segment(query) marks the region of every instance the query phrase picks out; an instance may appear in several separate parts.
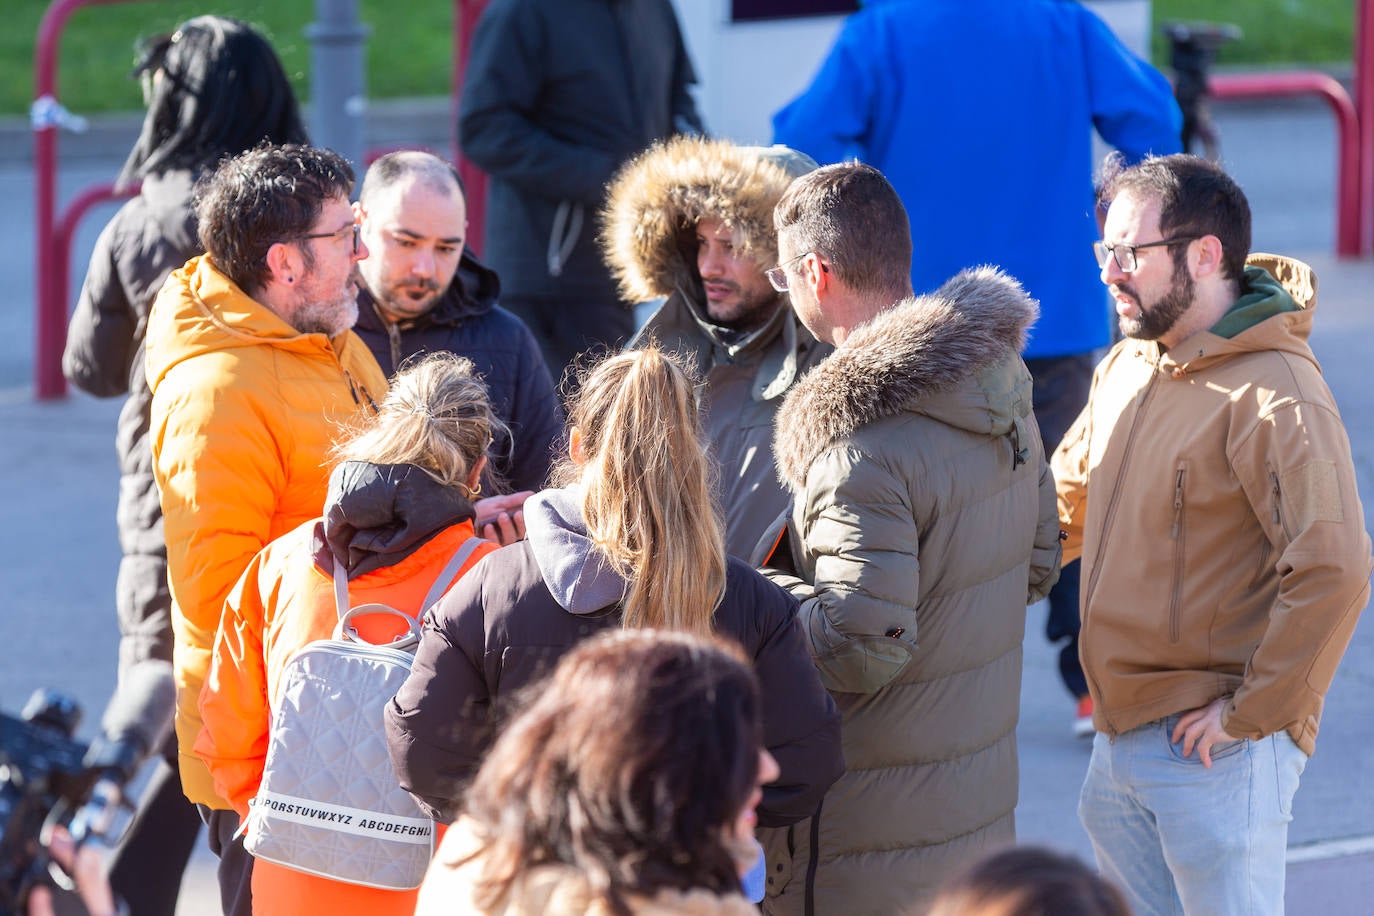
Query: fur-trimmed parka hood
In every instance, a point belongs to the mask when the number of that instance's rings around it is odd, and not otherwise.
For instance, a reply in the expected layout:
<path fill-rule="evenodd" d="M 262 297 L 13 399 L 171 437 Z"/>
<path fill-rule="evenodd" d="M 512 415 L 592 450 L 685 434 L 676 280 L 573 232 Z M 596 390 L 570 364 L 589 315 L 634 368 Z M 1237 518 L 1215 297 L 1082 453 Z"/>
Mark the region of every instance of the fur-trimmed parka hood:
<path fill-rule="evenodd" d="M 1030 410 L 1017 391 L 1025 371 L 1019 360 L 1029 327 L 1038 316 L 1038 306 L 1012 277 L 990 266 L 960 272 L 937 291 L 897 303 L 854 331 L 839 349 L 808 374 L 791 390 L 775 422 L 774 451 L 780 477 L 795 493 L 803 487 L 809 466 L 830 444 L 850 436 L 868 423 L 902 412 L 927 413 L 945 423 L 993 435 L 1005 435 L 1013 430 L 1020 410 Z M 956 391 L 965 396 L 945 398 L 935 396 Z M 1011 362 L 1014 372 L 999 371 Z"/>
<path fill-rule="evenodd" d="M 743 147 L 724 141 L 692 136 L 678 136 L 651 148 L 626 164 L 610 185 L 602 221 L 601 242 L 604 255 L 626 301 L 640 302 L 666 296 L 678 288 L 699 300 L 700 282 L 695 269 L 695 226 L 701 218 L 719 219 L 733 231 L 736 248 L 751 257 L 763 271 L 777 264 L 776 235 L 773 224 L 773 209 L 794 177 L 816 168 L 814 160 L 786 147 Z"/>

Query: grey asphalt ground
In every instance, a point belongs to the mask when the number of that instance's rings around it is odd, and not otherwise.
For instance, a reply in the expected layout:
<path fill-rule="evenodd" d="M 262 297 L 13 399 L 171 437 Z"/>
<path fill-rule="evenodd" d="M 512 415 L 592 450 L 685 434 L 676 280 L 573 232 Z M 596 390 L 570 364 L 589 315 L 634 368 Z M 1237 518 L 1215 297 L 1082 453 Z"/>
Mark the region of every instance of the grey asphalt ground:
<path fill-rule="evenodd" d="M 32 399 L 34 268 L 33 184 L 27 131 L 0 123 L 0 271 L 9 289 L 7 332 L 0 335 L 0 497 L 6 523 L 0 527 L 0 707 L 14 714 L 36 686 L 56 686 L 72 694 L 88 711 L 83 734 L 90 736 L 113 684 L 117 634 L 111 597 L 118 559 L 114 515 L 117 476 L 112 441 L 118 404 L 77 394 L 64 401 L 39 404 Z M 1373 328 L 1374 262 L 1337 262 L 1334 251 L 1334 130 L 1330 116 L 1319 103 L 1292 102 L 1280 104 L 1228 104 L 1217 109 L 1225 162 L 1249 194 L 1255 213 L 1255 248 L 1303 257 L 1317 268 L 1321 288 L 1313 343 L 1349 427 L 1364 500 L 1374 505 L 1374 387 L 1365 377 Z M 1328 698 L 1321 736 L 1297 796 L 1290 840 L 1288 911 L 1300 915 L 1374 914 L 1374 623 L 1361 622 Z M 1029 610 L 1021 723 L 1018 731 L 1022 769 L 1018 830 L 1021 840 L 1043 843 L 1092 856 L 1074 809 L 1090 746 L 1069 734 L 1072 703 L 1058 682 L 1053 651 L 1043 641 L 1044 607 Z M 79 141 L 65 138 L 60 193 L 64 200 L 93 183 L 110 181 L 131 141 L 126 119 Z M 412 141 L 443 149 L 444 102 L 378 108 L 372 146 Z M 202 851 L 193 861 L 180 910 L 182 916 L 207 916 L 218 911 L 210 853 Z M 73 296 L 94 239 L 113 207 L 90 214 L 79 231 L 73 261 Z"/>

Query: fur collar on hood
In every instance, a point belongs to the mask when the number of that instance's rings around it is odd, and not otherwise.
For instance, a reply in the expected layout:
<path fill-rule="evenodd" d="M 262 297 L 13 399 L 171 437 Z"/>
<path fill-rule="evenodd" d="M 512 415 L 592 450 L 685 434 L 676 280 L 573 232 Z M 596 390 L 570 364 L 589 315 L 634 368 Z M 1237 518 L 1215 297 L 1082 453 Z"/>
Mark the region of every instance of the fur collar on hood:
<path fill-rule="evenodd" d="M 1029 298 L 1017 281 L 994 267 L 982 267 L 961 272 L 933 293 L 900 302 L 855 330 L 838 350 L 809 373 L 794 387 L 776 417 L 774 447 L 780 478 L 795 492 L 801 490 L 810 465 L 828 446 L 876 420 L 901 412 L 1024 349 L 1027 330 L 1039 314 L 1037 303 Z"/>
<path fill-rule="evenodd" d="M 693 136 L 680 136 L 654 146 L 627 164 L 610 184 L 600 240 L 606 260 L 618 282 L 623 297 L 636 303 L 671 294 L 676 289 L 695 291 L 699 285 L 695 264 L 695 225 L 703 217 L 719 219 L 733 231 L 737 248 L 765 270 L 778 262 L 772 210 L 794 177 L 816 167 L 812 160 L 785 147 L 755 148 Z"/>

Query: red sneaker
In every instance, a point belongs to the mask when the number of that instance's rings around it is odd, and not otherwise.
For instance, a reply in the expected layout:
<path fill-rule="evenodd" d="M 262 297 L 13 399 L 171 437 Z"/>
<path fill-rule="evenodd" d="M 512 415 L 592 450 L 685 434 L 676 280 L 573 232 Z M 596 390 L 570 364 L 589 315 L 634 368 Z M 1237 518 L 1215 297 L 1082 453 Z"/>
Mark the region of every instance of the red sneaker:
<path fill-rule="evenodd" d="M 1090 695 L 1085 695 L 1078 700 L 1075 718 L 1072 724 L 1072 733 L 1078 737 L 1090 737 L 1094 735 L 1095 731 L 1093 724 L 1093 701 Z"/>

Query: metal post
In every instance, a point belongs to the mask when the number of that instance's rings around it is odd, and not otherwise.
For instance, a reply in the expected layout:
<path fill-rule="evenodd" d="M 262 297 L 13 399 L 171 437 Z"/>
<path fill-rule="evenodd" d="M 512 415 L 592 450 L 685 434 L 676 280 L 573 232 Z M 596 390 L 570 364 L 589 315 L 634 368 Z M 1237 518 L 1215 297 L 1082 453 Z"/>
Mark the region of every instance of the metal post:
<path fill-rule="evenodd" d="M 1355 104 L 1343 85 L 1327 74 L 1313 71 L 1279 71 L 1270 73 L 1218 75 L 1210 78 L 1209 91 L 1217 99 L 1262 98 L 1313 96 L 1323 99 L 1336 117 L 1337 133 L 1337 207 L 1336 252 L 1339 257 L 1360 257 L 1361 192 L 1360 185 L 1360 121 Z"/>
<path fill-rule="evenodd" d="M 363 118 L 366 110 L 365 43 L 371 29 L 359 22 L 359 0 L 315 0 L 316 21 L 305 26 L 305 34 L 311 45 L 311 140 L 316 145 L 332 149 L 351 161 L 360 178 L 365 166 Z"/>

